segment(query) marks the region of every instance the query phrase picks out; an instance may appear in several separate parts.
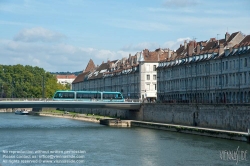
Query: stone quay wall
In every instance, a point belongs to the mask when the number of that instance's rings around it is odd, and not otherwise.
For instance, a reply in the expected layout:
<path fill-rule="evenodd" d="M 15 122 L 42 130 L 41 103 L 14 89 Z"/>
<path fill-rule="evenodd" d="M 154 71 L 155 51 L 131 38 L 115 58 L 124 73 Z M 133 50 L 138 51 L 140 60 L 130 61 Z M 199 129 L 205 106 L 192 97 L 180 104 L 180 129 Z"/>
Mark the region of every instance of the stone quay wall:
<path fill-rule="evenodd" d="M 11 108 L 8 108 L 4 109 L 0 109 L 0 112 L 15 112 L 15 110 Z"/>
<path fill-rule="evenodd" d="M 130 117 L 130 119 L 145 121 L 150 122 L 156 122 L 160 123 L 175 124 L 193 126 L 208 128 L 212 128 L 226 130 L 241 131 L 246 132 L 250 127 L 250 104 L 157 104 L 159 103 L 153 104 L 146 103 L 142 105 L 140 112 L 135 113 L 133 117 Z"/>
<path fill-rule="evenodd" d="M 171 124 L 182 125 L 193 126 L 226 130 L 247 132 L 248 129 L 250 129 L 250 104 L 184 104 L 162 103 L 143 103 L 139 111 L 120 110 L 102 109 L 94 109 L 74 108 L 70 108 L 60 109 L 63 110 L 70 111 L 88 114 L 95 114 L 105 116 L 118 117 L 123 119 L 143 121 L 150 122 Z"/>
<path fill-rule="evenodd" d="M 108 109 L 102 109 L 86 108 L 59 108 L 59 110 L 67 111 L 72 112 L 80 113 L 85 114 L 92 114 L 104 116 L 114 117 L 118 117 L 124 119 L 128 119 L 129 117 L 129 111 L 127 110 Z"/>

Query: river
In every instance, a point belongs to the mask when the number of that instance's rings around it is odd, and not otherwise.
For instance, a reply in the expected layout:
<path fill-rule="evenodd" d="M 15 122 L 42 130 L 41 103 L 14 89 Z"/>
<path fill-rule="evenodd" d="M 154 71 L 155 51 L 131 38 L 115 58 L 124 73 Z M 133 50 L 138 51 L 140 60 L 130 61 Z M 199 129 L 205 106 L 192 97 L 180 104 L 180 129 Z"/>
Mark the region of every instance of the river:
<path fill-rule="evenodd" d="M 56 165 L 60 166 L 83 165 L 97 166 L 104 165 L 116 166 L 120 165 L 130 166 L 134 165 L 145 166 L 176 166 L 227 165 L 250 165 L 250 143 L 200 136 L 185 134 L 174 132 L 132 127 L 133 128 L 117 128 L 104 126 L 94 123 L 80 121 L 69 119 L 37 116 L 21 115 L 16 115 L 13 113 L 0 113 L 0 165 L 3 166 L 31 166 L 35 165 L 39 166 Z"/>

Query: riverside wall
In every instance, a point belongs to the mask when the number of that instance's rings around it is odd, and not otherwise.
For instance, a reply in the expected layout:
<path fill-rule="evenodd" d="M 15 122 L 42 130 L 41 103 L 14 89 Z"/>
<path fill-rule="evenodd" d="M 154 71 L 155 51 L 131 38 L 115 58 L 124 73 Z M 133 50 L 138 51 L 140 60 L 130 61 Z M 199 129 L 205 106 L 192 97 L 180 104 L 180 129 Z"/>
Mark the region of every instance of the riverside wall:
<path fill-rule="evenodd" d="M 8 108 L 4 109 L 0 109 L 0 112 L 14 112 L 15 110 L 11 108 Z"/>
<path fill-rule="evenodd" d="M 250 104 L 168 104 L 156 104 L 146 103 L 142 105 L 140 112 L 135 113 L 130 119 L 140 120 L 142 121 L 173 124 L 201 127 L 227 130 L 240 131 L 246 132 L 250 127 Z"/>
<path fill-rule="evenodd" d="M 70 111 L 88 114 L 96 114 L 100 115 L 105 116 L 117 117 L 125 119 L 142 121 L 160 123 L 173 124 L 180 125 L 195 126 L 199 127 L 219 129 L 226 130 L 247 132 L 248 129 L 250 129 L 250 104 L 187 104 L 153 103 L 144 103 L 139 111 L 120 110 L 100 109 L 69 108 L 61 109 L 62 110 Z"/>
<path fill-rule="evenodd" d="M 129 117 L 129 111 L 127 110 L 108 109 L 102 109 L 86 108 L 59 108 L 59 110 L 67 111 L 72 112 L 80 113 L 85 114 L 92 114 L 104 116 L 114 117 L 118 117 L 124 119 L 128 119 Z"/>

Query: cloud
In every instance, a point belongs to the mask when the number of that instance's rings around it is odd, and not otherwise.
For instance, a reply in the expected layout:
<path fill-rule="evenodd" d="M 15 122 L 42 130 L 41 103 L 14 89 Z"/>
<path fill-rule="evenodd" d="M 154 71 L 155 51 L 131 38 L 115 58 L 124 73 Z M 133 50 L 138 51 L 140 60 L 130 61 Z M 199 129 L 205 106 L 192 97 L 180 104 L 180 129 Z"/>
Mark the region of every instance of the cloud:
<path fill-rule="evenodd" d="M 171 50 L 175 50 L 179 48 L 180 44 L 183 44 L 186 39 L 188 41 L 192 39 L 190 37 L 186 37 L 184 38 L 179 38 L 175 41 L 168 41 L 163 44 L 163 47 L 166 48 L 170 48 Z"/>
<path fill-rule="evenodd" d="M 179 48 L 180 44 L 183 44 L 185 39 L 186 40 L 188 41 L 192 39 L 190 37 L 186 37 L 184 38 L 178 38 L 177 40 L 173 41 L 167 41 L 162 44 L 161 42 L 161 44 L 154 42 L 156 43 L 146 42 L 136 44 L 132 45 L 134 44 L 127 45 L 121 48 L 123 49 L 120 50 L 128 52 L 130 51 L 131 52 L 139 52 L 145 49 L 148 49 L 153 51 L 158 48 L 170 48 L 171 50 L 175 50 Z"/>
<path fill-rule="evenodd" d="M 200 2 L 196 0 L 166 0 L 163 5 L 166 7 L 187 7 L 192 6 L 190 7 L 195 6 L 199 4 L 200 4 Z"/>
<path fill-rule="evenodd" d="M 66 37 L 64 35 L 57 32 L 52 31 L 41 27 L 35 27 L 37 28 L 25 29 L 20 31 L 14 38 L 15 41 L 32 42 L 55 42 L 60 41 Z"/>
<path fill-rule="evenodd" d="M 101 49 L 87 48 L 83 46 L 75 46 L 67 44 L 55 43 L 49 43 L 37 42 L 33 43 L 20 41 L 6 40 L 0 40 L 0 54 L 1 64 L 12 65 L 18 64 L 36 66 L 43 68 L 47 71 L 54 71 L 52 72 L 61 71 L 79 71 L 85 69 L 86 66 L 89 60 L 92 59 L 96 65 L 100 65 L 103 61 L 119 59 L 123 57 L 128 57 L 129 52 L 123 51 L 116 51 Z"/>
<path fill-rule="evenodd" d="M 144 43 L 139 43 L 134 45 L 132 44 L 127 45 L 121 48 L 121 50 L 126 51 L 141 51 L 145 49 L 155 49 L 159 47 L 159 44 L 151 42 L 142 42 Z"/>

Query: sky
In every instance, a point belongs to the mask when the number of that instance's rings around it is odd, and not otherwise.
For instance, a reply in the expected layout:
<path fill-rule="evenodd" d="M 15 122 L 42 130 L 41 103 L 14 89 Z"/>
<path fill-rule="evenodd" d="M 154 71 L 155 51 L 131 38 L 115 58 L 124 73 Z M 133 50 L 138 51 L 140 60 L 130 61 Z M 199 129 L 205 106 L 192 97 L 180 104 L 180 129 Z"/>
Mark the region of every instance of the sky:
<path fill-rule="evenodd" d="M 232 33 L 240 31 L 244 34 L 250 35 L 250 0 L 145 0 L 138 0 L 134 1 L 130 0 L 0 0 L 0 64 L 7 65 L 14 65 L 18 64 L 36 66 L 43 68 L 47 71 L 52 72 L 72 72 L 84 70 L 89 60 L 92 59 L 97 66 L 108 60 L 115 60 L 132 55 L 145 49 L 152 51 L 158 48 L 169 48 L 175 51 L 186 40 L 204 41 L 213 38 L 224 38 L 225 32 Z"/>

